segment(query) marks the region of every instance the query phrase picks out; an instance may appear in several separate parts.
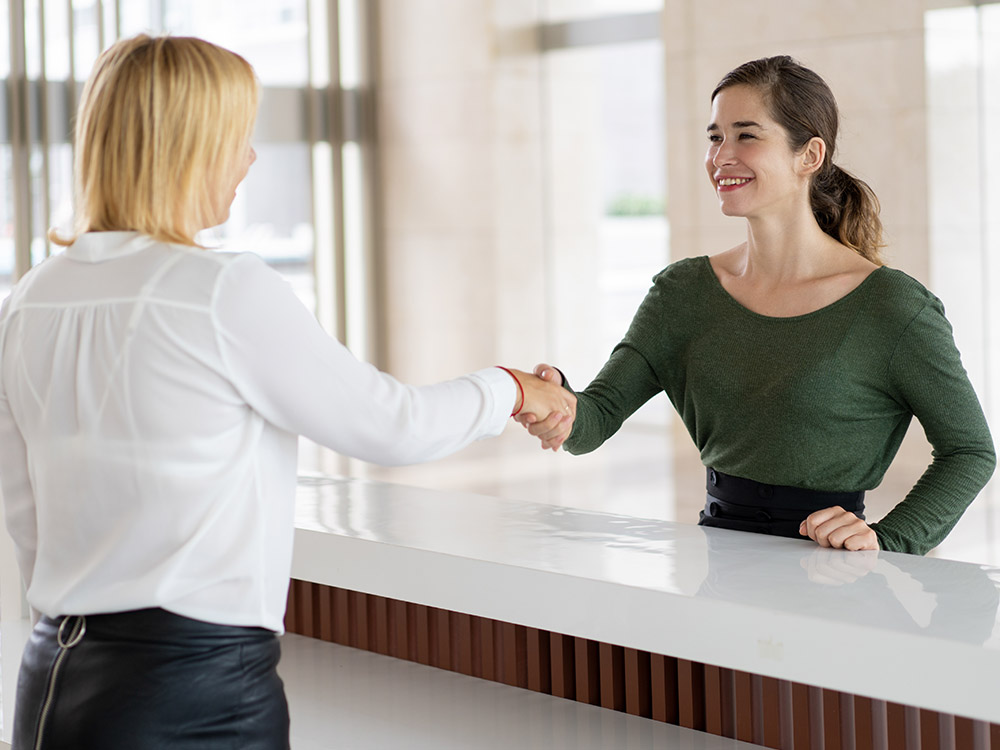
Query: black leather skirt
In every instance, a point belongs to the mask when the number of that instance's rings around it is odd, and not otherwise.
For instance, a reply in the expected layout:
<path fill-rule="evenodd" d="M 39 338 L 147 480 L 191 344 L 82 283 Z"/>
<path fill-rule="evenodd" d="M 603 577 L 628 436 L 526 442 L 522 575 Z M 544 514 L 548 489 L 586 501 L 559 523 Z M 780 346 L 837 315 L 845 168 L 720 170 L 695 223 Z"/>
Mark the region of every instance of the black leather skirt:
<path fill-rule="evenodd" d="M 800 539 L 808 538 L 799 534 L 800 523 L 813 512 L 835 506 L 840 506 L 864 520 L 864 491 L 852 492 L 829 492 L 766 484 L 725 474 L 708 467 L 706 481 L 707 494 L 705 508 L 699 515 L 699 525 L 760 533 Z"/>
<path fill-rule="evenodd" d="M 156 750 L 191 748 L 201 750 L 287 750 L 289 746 L 289 719 L 283 685 L 276 671 L 281 649 L 275 633 L 266 629 L 226 626 L 196 621 L 157 608 L 114 614 L 40 618 L 24 650 L 18 681 L 12 747 L 16 750 Z"/>

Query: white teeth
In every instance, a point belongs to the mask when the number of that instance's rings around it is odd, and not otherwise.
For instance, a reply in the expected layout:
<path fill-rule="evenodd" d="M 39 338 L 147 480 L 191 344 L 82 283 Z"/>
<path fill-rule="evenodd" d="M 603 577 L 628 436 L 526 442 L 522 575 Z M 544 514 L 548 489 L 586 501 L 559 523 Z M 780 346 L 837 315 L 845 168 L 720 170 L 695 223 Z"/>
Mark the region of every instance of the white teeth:
<path fill-rule="evenodd" d="M 723 178 L 718 181 L 719 186 L 730 186 L 744 184 L 751 180 L 748 178 Z"/>

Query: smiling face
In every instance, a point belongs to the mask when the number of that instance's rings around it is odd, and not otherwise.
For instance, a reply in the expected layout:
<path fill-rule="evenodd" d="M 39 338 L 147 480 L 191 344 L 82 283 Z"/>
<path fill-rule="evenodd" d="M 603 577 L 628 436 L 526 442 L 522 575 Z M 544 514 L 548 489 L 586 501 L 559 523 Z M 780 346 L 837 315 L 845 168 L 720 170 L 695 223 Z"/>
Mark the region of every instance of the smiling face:
<path fill-rule="evenodd" d="M 816 167 L 814 149 L 823 150 L 822 142 L 809 144 L 799 153 L 793 152 L 789 145 L 787 131 L 772 118 L 762 96 L 752 86 L 736 85 L 721 90 L 713 101 L 711 121 L 707 129 L 709 144 L 705 159 L 706 168 L 720 201 L 720 208 L 725 215 L 752 218 L 778 212 L 798 210 L 809 205 L 809 180 Z"/>

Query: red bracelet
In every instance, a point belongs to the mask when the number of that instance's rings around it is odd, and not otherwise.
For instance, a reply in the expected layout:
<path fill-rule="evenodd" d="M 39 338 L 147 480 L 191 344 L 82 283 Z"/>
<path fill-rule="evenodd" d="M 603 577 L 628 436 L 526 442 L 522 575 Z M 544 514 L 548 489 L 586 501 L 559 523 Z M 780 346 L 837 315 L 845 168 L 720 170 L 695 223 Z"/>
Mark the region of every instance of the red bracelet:
<path fill-rule="evenodd" d="M 514 379 L 521 397 L 521 404 L 516 410 L 512 412 L 511 417 L 513 417 L 520 413 L 524 406 L 525 399 L 523 386 L 511 370 L 503 366 L 497 365 L 498 368 L 506 372 Z"/>

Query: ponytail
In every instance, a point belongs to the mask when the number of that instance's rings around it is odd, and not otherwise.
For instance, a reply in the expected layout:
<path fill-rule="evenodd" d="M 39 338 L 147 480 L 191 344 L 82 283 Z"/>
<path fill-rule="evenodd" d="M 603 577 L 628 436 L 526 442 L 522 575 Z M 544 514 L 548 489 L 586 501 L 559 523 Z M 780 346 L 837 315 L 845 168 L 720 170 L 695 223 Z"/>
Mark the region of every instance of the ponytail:
<path fill-rule="evenodd" d="M 810 193 L 811 206 L 816 220 L 823 231 L 877 265 L 882 265 L 881 248 L 885 246 L 882 237 L 883 227 L 879 216 L 880 204 L 872 189 L 863 181 L 829 161 L 814 178 Z"/>

